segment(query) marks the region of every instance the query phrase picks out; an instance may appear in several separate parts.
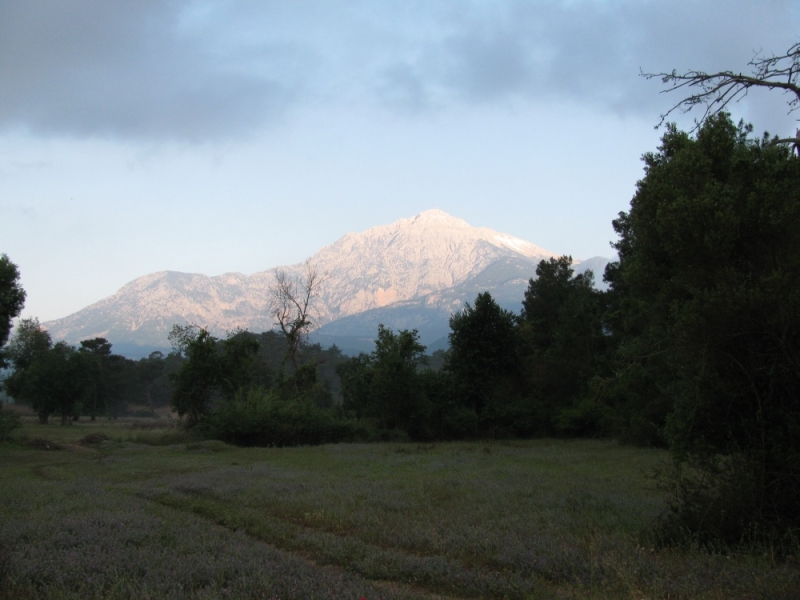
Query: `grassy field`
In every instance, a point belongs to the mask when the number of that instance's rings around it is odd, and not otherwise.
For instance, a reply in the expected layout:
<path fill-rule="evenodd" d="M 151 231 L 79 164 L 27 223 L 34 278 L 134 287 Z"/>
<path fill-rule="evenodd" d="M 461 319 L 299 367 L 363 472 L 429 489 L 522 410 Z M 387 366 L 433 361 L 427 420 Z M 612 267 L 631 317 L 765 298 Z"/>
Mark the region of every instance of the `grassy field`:
<path fill-rule="evenodd" d="M 83 423 L 68 427 L 27 423 L 12 442 L 0 446 L 0 598 L 467 598 L 800 598 L 800 570 L 795 559 L 776 564 L 769 556 L 744 552 L 731 555 L 650 548 L 641 534 L 664 507 L 664 498 L 646 474 L 667 459 L 664 452 L 624 447 L 612 442 L 544 440 L 482 443 L 334 445 L 285 449 L 245 449 L 190 439 L 163 420 Z M 104 434 L 108 440 L 80 443 L 89 434 Z"/>

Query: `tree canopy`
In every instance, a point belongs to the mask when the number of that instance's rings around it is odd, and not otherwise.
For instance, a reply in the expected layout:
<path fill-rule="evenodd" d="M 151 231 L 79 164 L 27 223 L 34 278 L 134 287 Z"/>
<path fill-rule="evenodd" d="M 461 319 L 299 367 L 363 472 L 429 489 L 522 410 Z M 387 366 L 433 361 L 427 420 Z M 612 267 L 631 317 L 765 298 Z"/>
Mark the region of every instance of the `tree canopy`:
<path fill-rule="evenodd" d="M 6 254 L 1 254 L 0 259 L 0 349 L 5 344 L 9 337 L 12 319 L 18 316 L 23 308 L 26 295 L 19 281 L 20 275 L 17 266 L 11 262 Z M 0 355 L 0 367 L 4 366 L 2 353 Z"/>
<path fill-rule="evenodd" d="M 681 527 L 715 539 L 735 541 L 750 524 L 777 529 L 798 522 L 795 509 L 800 503 L 800 288 L 800 162 L 788 149 L 751 136 L 751 127 L 733 124 L 726 113 L 707 119 L 693 137 L 669 125 L 657 152 L 645 154 L 645 176 L 639 183 L 629 211 L 614 221 L 620 262 L 606 270 L 614 305 L 609 323 L 619 343 L 619 392 L 622 400 L 642 411 L 641 398 L 660 399 L 665 425 L 663 432 L 678 464 L 690 465 L 703 479 L 681 479 Z"/>
<path fill-rule="evenodd" d="M 519 370 L 516 337 L 516 316 L 509 311 L 501 308 L 487 291 L 477 295 L 473 305 L 467 302 L 462 310 L 454 314 L 449 320 L 451 331 L 449 335 L 450 349 L 445 368 L 454 375 L 455 379 L 460 385 L 460 392 L 479 417 L 486 406 L 492 402 L 493 396 L 508 393 L 508 380 L 518 376 Z"/>

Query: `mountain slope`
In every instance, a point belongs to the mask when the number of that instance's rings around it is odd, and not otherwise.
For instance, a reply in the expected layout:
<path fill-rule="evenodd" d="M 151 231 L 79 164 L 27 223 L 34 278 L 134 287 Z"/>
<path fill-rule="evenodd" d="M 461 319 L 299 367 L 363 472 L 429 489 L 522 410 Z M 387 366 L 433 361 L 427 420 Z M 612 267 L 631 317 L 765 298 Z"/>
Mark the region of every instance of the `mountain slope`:
<path fill-rule="evenodd" d="M 372 228 L 359 234 L 347 234 L 335 243 L 320 250 L 310 260 L 328 278 L 322 294 L 321 321 L 326 322 L 451 287 L 473 277 L 501 257 L 514 256 L 538 261 L 555 255 L 529 242 L 485 228 L 477 228 L 440 210 L 429 210 L 415 217 Z"/>
<path fill-rule="evenodd" d="M 418 329 L 420 336 L 420 341 L 432 350 L 444 347 L 449 331 L 449 319 L 452 314 L 462 309 L 465 302 L 473 303 L 478 294 L 488 291 L 500 306 L 515 313 L 520 313 L 522 301 L 530 279 L 535 277 L 536 266 L 539 261 L 514 257 L 505 257 L 497 260 L 475 276 L 455 286 L 423 296 L 341 318 L 323 326 L 312 334 L 312 340 L 325 345 L 335 344 L 348 354 L 373 351 L 378 325 L 382 324 L 395 330 L 406 329 Z M 595 273 L 595 280 L 602 280 L 602 274 L 608 259 L 595 257 L 575 266 L 576 275 L 590 269 Z"/>
<path fill-rule="evenodd" d="M 521 285 L 533 274 L 538 261 L 555 255 L 526 241 L 485 228 L 477 228 L 440 210 L 430 210 L 412 218 L 346 235 L 333 244 L 323 248 L 309 259 L 325 279 L 317 307 L 320 324 L 326 324 L 354 315 L 423 297 L 443 311 L 470 289 L 456 290 L 460 285 L 471 280 L 478 290 L 480 276 L 495 277 L 498 267 L 487 272 L 487 268 L 503 260 L 509 265 L 533 264 Z M 194 322 L 219 335 L 238 327 L 259 331 L 270 329 L 273 321 L 268 314 L 269 287 L 274 278 L 274 269 L 249 275 L 229 273 L 213 277 L 173 272 L 154 273 L 134 280 L 112 295 L 70 316 L 44 324 L 55 338 L 73 342 L 100 335 L 118 344 L 134 344 L 162 347 L 167 346 L 167 334 L 175 323 Z M 301 274 L 303 264 L 281 267 L 291 275 Z M 490 288 L 499 284 L 486 281 Z"/>

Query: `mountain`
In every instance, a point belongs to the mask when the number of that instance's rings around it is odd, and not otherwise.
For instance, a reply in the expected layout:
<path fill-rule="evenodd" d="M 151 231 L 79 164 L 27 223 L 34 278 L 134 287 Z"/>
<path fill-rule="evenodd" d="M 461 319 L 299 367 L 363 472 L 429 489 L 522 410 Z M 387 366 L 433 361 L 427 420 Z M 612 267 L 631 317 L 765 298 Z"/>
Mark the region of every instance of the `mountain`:
<path fill-rule="evenodd" d="M 412 218 L 346 235 L 308 259 L 325 279 L 317 306 L 322 338 L 357 331 L 357 337 L 379 317 L 395 315 L 385 324 L 405 322 L 438 327 L 466 300 L 472 300 L 477 293 L 488 290 L 502 298 L 516 298 L 515 311 L 537 262 L 557 255 L 524 240 L 485 228 L 475 227 L 440 210 L 429 210 Z M 253 274 L 229 273 L 213 277 L 167 271 L 146 275 L 127 284 L 115 294 L 65 318 L 44 323 L 53 337 L 74 343 L 92 337 L 105 337 L 118 347 L 167 347 L 167 335 L 174 324 L 190 322 L 207 327 L 218 336 L 238 327 L 256 331 L 268 330 L 273 325 L 268 313 L 269 288 L 274 278 L 274 269 Z M 303 263 L 279 268 L 294 277 L 302 273 Z"/>
<path fill-rule="evenodd" d="M 404 301 L 341 318 L 323 326 L 312 334 L 312 340 L 326 346 L 335 344 L 348 354 L 373 351 L 378 324 L 382 324 L 395 330 L 404 329 L 417 329 L 420 334 L 420 340 L 430 352 L 439 349 L 446 349 L 450 315 L 464 308 L 465 302 L 473 303 L 477 295 L 488 290 L 496 302 L 504 309 L 519 313 L 526 289 L 539 261 L 514 257 L 504 257 L 493 262 L 477 275 L 455 286 Z M 575 274 L 592 270 L 600 281 L 608 259 L 601 257 L 594 257 L 575 266 Z M 605 288 L 601 280 L 598 288 Z"/>

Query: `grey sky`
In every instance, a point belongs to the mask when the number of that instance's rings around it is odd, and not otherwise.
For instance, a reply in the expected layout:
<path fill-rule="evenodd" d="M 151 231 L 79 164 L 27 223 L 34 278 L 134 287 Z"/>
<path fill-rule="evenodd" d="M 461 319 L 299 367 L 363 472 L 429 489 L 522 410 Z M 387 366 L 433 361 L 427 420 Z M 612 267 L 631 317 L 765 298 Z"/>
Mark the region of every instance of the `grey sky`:
<path fill-rule="evenodd" d="M 29 294 L 27 313 L 51 319 L 77 310 L 139 275 L 167 268 L 215 273 L 232 270 L 250 272 L 300 260 L 345 233 L 405 217 L 436 206 L 476 224 L 507 231 L 550 249 L 583 257 L 609 253 L 610 219 L 626 208 L 640 169 L 639 155 L 656 147 L 658 116 L 681 97 L 660 95 L 661 84 L 638 77 L 639 71 L 743 69 L 756 52 L 780 52 L 798 40 L 799 3 L 787 0 L 677 0 L 225 1 L 0 1 L 0 249 L 20 265 Z M 762 130 L 793 132 L 796 115 L 787 116 L 783 97 L 757 94 L 732 109 Z"/>

